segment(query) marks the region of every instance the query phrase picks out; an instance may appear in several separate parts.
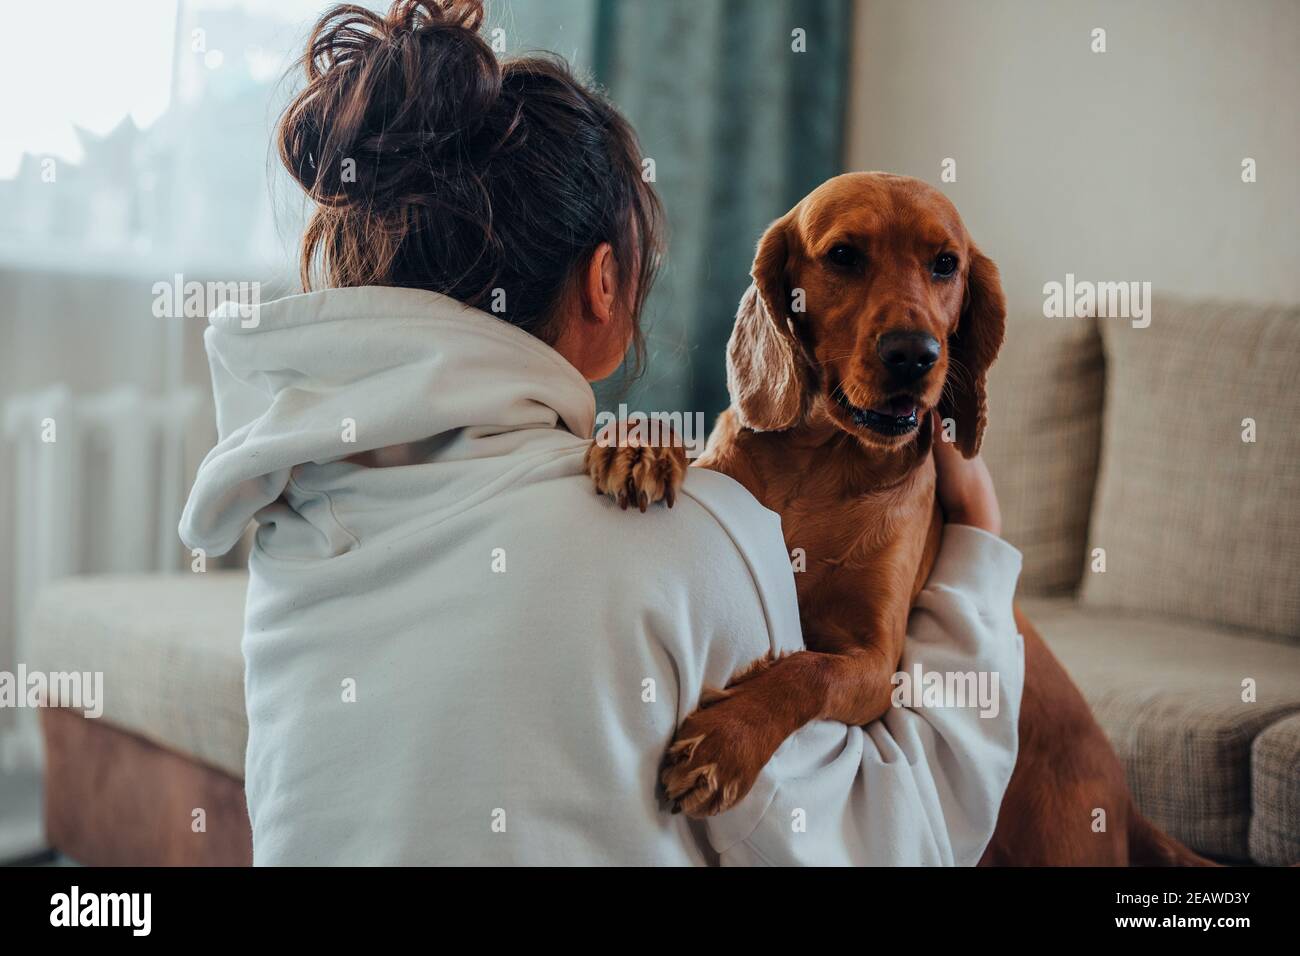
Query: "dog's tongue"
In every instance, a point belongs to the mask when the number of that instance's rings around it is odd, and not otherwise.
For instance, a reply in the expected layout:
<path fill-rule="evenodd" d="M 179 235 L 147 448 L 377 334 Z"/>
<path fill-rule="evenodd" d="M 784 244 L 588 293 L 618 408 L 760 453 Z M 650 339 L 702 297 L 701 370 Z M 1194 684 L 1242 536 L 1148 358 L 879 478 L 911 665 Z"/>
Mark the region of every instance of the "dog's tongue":
<path fill-rule="evenodd" d="M 908 418 L 913 416 L 916 411 L 915 401 L 903 396 L 898 396 L 878 406 L 872 407 L 871 411 L 881 415 L 898 418 Z"/>

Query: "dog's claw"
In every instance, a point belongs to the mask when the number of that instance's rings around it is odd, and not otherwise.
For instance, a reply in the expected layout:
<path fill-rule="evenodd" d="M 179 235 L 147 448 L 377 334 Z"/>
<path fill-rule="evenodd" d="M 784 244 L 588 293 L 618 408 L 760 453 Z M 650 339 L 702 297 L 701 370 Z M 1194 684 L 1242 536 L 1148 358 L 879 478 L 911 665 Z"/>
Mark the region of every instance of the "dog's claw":
<path fill-rule="evenodd" d="M 671 508 L 676 503 L 678 489 L 684 479 L 687 464 L 685 448 L 675 441 L 662 445 L 612 445 L 599 438 L 587 450 L 585 462 L 586 471 L 593 482 L 596 493 L 610 496 L 624 511 L 634 502 L 640 512 L 645 513 L 652 504 L 662 500 Z"/>
<path fill-rule="evenodd" d="M 746 695 L 737 688 L 747 677 L 742 673 L 726 690 L 707 690 L 704 696 L 709 700 L 686 718 L 666 751 L 660 768 L 660 778 L 665 797 L 675 813 L 683 812 L 694 819 L 724 812 L 737 804 L 749 792 L 762 769 L 783 738 L 759 703 L 745 699 Z"/>

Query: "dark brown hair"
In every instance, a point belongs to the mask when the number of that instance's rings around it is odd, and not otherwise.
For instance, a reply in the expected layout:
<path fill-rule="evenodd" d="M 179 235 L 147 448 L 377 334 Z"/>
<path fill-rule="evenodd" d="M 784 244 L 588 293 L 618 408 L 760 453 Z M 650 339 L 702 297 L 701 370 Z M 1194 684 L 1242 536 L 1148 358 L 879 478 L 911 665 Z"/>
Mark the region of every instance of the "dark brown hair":
<path fill-rule="evenodd" d="M 632 127 L 603 96 L 578 81 L 561 58 L 544 55 L 499 60 L 478 32 L 484 18 L 482 0 L 397 0 L 386 16 L 349 3 L 333 7 L 315 24 L 300 62 L 308 80 L 280 117 L 276 139 L 281 160 L 315 204 L 302 241 L 301 277 L 307 291 L 318 274 L 326 287 L 385 285 L 428 289 L 480 308 L 498 305 L 493 290 L 502 289 L 505 301 L 495 314 L 551 343 L 558 334 L 555 308 L 572 279 L 603 241 L 612 245 L 621 287 L 628 289 L 638 360 L 642 347 L 639 317 L 658 265 L 663 211 L 653 189 L 642 179 L 640 151 Z"/>

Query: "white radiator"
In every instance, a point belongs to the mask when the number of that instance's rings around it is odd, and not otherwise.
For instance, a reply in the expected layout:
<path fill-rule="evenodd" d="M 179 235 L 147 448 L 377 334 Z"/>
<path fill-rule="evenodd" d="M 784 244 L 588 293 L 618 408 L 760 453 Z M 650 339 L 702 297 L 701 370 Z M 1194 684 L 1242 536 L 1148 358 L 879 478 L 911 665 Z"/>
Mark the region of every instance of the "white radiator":
<path fill-rule="evenodd" d="M 14 637 L 15 662 L 28 660 L 29 637 L 24 630 L 37 591 L 49 582 L 71 574 L 141 572 L 181 569 L 188 557 L 175 533 L 189 478 L 185 473 L 187 437 L 200 405 L 199 393 L 191 388 L 154 396 L 130 385 L 97 395 L 75 395 L 61 384 L 42 391 L 16 396 L 5 403 L 3 425 L 12 463 L 9 497 L 15 532 L 12 541 L 11 620 L 3 623 Z M 28 763 L 34 739 L 32 727 L 21 721 L 17 740 L 6 739 L 3 764 Z"/>

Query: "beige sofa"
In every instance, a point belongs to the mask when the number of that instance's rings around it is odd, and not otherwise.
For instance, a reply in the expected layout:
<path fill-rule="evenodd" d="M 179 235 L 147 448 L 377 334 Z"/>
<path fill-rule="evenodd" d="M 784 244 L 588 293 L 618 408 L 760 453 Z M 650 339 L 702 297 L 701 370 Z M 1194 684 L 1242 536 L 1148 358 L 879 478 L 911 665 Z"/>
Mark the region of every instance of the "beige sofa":
<path fill-rule="evenodd" d="M 1300 390 L 1300 309 L 1182 301 L 1157 297 L 1148 329 L 1121 319 L 1015 319 L 990 380 L 990 425 L 984 450 L 1004 508 L 1005 536 L 1025 552 L 1020 603 L 1078 683 L 1126 766 L 1131 788 L 1143 813 L 1188 845 L 1215 858 L 1280 865 L 1300 862 Z"/>
<path fill-rule="evenodd" d="M 1121 320 L 1014 319 L 992 380 L 986 453 L 1003 501 L 1007 537 L 1025 551 L 1021 603 L 1083 689 L 1128 769 L 1129 782 L 1143 812 L 1191 847 L 1221 859 L 1272 864 L 1300 863 L 1300 395 L 1294 386 L 1300 357 L 1300 311 L 1157 300 L 1150 328 L 1134 329 Z M 103 670 L 106 712 L 99 723 L 56 712 L 46 714 L 48 760 L 47 829 L 55 846 L 88 863 L 247 862 L 249 837 L 240 784 L 245 736 L 240 639 L 244 578 L 232 572 L 165 577 L 73 579 L 42 594 L 33 621 L 41 670 Z M 1256 442 L 1244 442 L 1242 419 L 1254 419 Z M 195 831 L 196 809 L 204 809 L 205 830 Z"/>

